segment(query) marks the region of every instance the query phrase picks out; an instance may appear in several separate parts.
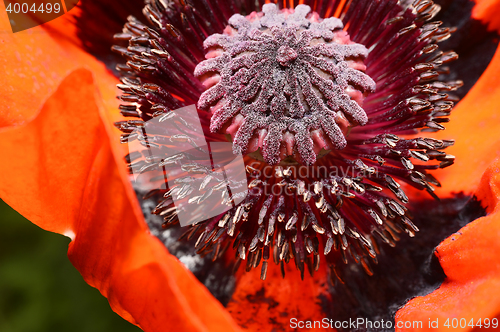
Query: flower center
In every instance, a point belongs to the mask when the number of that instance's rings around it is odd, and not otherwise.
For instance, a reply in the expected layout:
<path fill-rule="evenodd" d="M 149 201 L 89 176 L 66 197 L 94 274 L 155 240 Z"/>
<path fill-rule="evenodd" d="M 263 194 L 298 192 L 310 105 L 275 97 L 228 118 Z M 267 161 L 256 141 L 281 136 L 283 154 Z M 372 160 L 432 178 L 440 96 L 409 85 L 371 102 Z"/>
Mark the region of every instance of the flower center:
<path fill-rule="evenodd" d="M 436 44 L 447 39 L 455 29 L 441 26 L 442 22 L 430 21 L 440 8 L 429 0 L 417 0 L 412 6 L 406 1 L 331 1 L 304 0 L 322 14 L 311 13 L 309 6 L 279 10 L 271 3 L 245 17 L 231 14 L 244 7 L 247 13 L 257 8 L 257 1 L 214 1 L 232 7 L 218 16 L 211 5 L 191 7 L 186 1 L 149 1 L 144 10 L 149 24 L 143 24 L 132 16 L 116 39 L 118 43 L 128 41 L 128 47 L 112 47 L 128 61 L 117 67 L 122 76 L 121 114 L 137 119 L 117 122 L 124 142 L 135 141 L 149 150 L 133 151 L 126 157 L 131 172 L 148 173 L 146 197 L 155 197 L 158 203 L 152 213 L 163 218 L 162 227 L 174 229 L 180 221 L 179 214 L 187 211 L 197 217 L 205 208 L 199 204 L 211 196 L 221 201 L 212 207 L 228 206 L 230 210 L 193 225 L 182 236 L 188 240 L 196 237 L 195 252 L 218 259 L 231 244 L 237 255 L 235 269 L 244 259 L 247 271 L 262 264 L 261 278 L 265 279 L 269 262 L 278 263 L 284 276 L 284 264 L 293 261 L 303 277 L 306 268 L 312 274 L 320 268 L 320 260 L 326 262 L 332 282 L 345 279 L 342 264 L 357 263 L 371 276 L 382 243 L 394 246 L 403 231 L 413 237 L 418 229 L 409 218 L 407 189 L 427 190 L 435 198 L 434 186 L 441 186 L 430 170 L 451 166 L 455 158 L 443 151 L 454 141 L 414 136 L 420 131 L 443 130 L 456 99 L 451 93 L 462 85 L 462 81 L 438 81 L 448 70 L 443 66 L 459 56 L 453 51 L 442 52 Z M 227 134 L 236 152 L 250 154 L 267 162 L 245 160 L 245 169 L 224 168 L 224 177 L 215 171 L 215 163 L 206 168 L 201 162 L 191 162 L 193 154 L 173 149 L 174 142 L 183 142 L 191 148 L 200 148 L 184 129 L 190 127 L 175 112 L 194 103 L 198 104 L 201 126 L 216 133 Z M 208 143 L 219 143 L 221 137 L 200 129 Z M 315 166 L 269 166 L 268 164 L 302 163 Z M 346 27 L 336 18 L 323 19 L 331 12 L 338 12 Z M 154 125 L 173 120 L 172 128 Z M 246 174 L 247 185 L 233 176 Z M 152 119 L 156 120 L 147 132 L 146 123 Z M 245 196 L 231 188 L 245 188 Z M 330 149 L 329 157 L 317 158 Z M 175 172 L 172 186 L 167 178 Z M 148 190 L 153 183 L 158 189 Z"/>
<path fill-rule="evenodd" d="M 310 165 L 330 150 L 343 149 L 346 145 L 346 138 L 351 127 L 367 124 L 368 117 L 362 107 L 365 95 L 375 90 L 375 82 L 363 72 L 366 68 L 363 62 L 369 51 L 363 45 L 352 42 L 339 19 L 335 18 L 321 19 L 317 13 L 311 13 L 310 6 L 300 5 L 293 9 L 280 10 L 273 4 L 263 5 L 263 12 L 254 12 L 245 17 L 238 14 L 232 16 L 223 34 L 214 34 L 205 39 L 206 59 L 197 65 L 195 73 L 207 90 L 199 97 L 198 108 L 212 112 L 210 127 L 212 132 L 228 134 L 232 140 L 234 153 L 249 154 L 270 164 L 282 164 L 299 163 Z"/>

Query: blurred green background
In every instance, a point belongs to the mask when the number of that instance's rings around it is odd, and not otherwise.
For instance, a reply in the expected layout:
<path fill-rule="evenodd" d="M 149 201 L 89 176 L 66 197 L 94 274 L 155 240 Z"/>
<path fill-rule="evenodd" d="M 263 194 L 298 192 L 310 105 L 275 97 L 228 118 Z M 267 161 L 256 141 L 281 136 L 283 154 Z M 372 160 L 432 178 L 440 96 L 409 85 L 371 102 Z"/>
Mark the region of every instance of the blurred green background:
<path fill-rule="evenodd" d="M 67 237 L 45 231 L 34 225 L 20 215 L 0 199 L 0 332 L 102 332 L 116 331 L 125 332 L 138 332 L 142 330 L 124 320 L 112 311 L 106 299 L 95 289 L 86 284 L 81 276 L 67 258 L 67 248 L 70 241 Z"/>

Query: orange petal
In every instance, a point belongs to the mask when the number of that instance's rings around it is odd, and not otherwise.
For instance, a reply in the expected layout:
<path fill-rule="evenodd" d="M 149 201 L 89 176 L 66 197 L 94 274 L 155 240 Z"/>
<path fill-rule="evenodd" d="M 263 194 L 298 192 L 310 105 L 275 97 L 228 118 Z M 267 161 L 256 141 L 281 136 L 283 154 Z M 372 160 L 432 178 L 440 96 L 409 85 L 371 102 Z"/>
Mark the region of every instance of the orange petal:
<path fill-rule="evenodd" d="M 261 269 L 254 269 L 243 274 L 236 284 L 236 288 L 231 301 L 228 305 L 228 310 L 241 326 L 251 331 L 271 330 L 275 331 L 288 330 L 291 323 L 290 319 L 295 318 L 299 321 L 313 320 L 320 321 L 326 316 L 323 312 L 319 297 L 327 294 L 326 267 L 324 263 L 312 278 L 306 275 L 303 282 L 300 278 L 300 272 L 291 264 L 285 264 L 286 276 L 283 280 L 281 274 L 280 267 L 269 261 L 266 280 L 262 281 L 260 277 Z"/>
<path fill-rule="evenodd" d="M 476 3 L 472 13 L 472 17 L 481 21 L 487 24 L 489 30 L 495 30 L 500 32 L 500 15 L 497 14 L 500 12 L 500 1 L 496 0 L 474 0 Z"/>
<path fill-rule="evenodd" d="M 95 88 L 91 74 L 88 70 L 81 69 L 70 74 L 47 101 L 38 116 L 26 125 L 5 129 L 0 132 L 0 150 L 3 154 L 0 169 L 0 196 L 10 205 L 30 220 L 45 229 L 65 234 L 73 238 L 69 248 L 69 257 L 88 283 L 98 288 L 109 300 L 112 308 L 123 317 L 139 325 L 146 331 L 163 331 L 177 328 L 184 331 L 239 330 L 222 306 L 195 277 L 168 252 L 158 239 L 150 235 L 124 169 L 116 158 L 111 146 L 107 128 L 103 125 L 95 97 Z"/>
<path fill-rule="evenodd" d="M 480 319 L 484 323 L 484 318 L 500 317 L 500 298 L 497 293 L 500 288 L 500 258 L 498 254 L 500 250 L 500 191 L 500 160 L 496 160 L 487 170 L 483 176 L 476 196 L 487 206 L 487 210 L 490 214 L 472 222 L 444 241 L 437 247 L 436 254 L 447 277 L 441 287 L 427 296 L 415 298 L 397 312 L 396 320 L 401 322 L 412 321 L 423 321 L 424 330 L 431 330 L 428 326 L 429 317 L 433 322 L 438 318 L 439 328 L 431 331 L 449 331 L 445 324 L 448 318 L 451 325 L 453 318 L 464 318 L 468 324 L 472 318 L 475 323 Z M 411 331 L 411 329 L 399 329 L 399 331 Z M 466 327 L 465 331 L 472 330 L 472 327 Z"/>
<path fill-rule="evenodd" d="M 43 104 L 46 98 L 54 92 L 64 77 L 77 68 L 86 67 L 92 70 L 98 78 L 98 84 L 101 90 L 107 96 L 106 103 L 111 102 L 110 96 L 114 98 L 112 102 L 116 104 L 115 91 L 115 85 L 117 81 L 105 67 L 104 65 L 78 47 L 75 37 L 75 27 L 69 23 L 69 13 L 41 26 L 13 34 L 10 27 L 3 2 L 0 2 L 0 68 L 2 72 L 2 85 L 1 90 L 2 104 L 0 108 L 0 127 L 24 124 L 34 117 Z"/>
<path fill-rule="evenodd" d="M 479 175 L 483 174 L 488 165 L 500 155 L 500 115 L 497 108 L 500 103 L 500 86 L 498 82 L 498 73 L 500 73 L 500 49 L 497 49 L 492 61 L 478 81 L 461 102 L 452 110 L 451 121 L 446 125 L 446 129 L 434 137 L 445 139 L 455 138 L 455 145 L 447 149 L 446 152 L 456 156 L 455 164 L 445 169 L 436 171 L 435 175 L 442 184 L 442 188 L 437 188 L 436 193 L 443 198 L 453 192 L 461 192 L 472 193 L 476 189 L 480 179 Z"/>

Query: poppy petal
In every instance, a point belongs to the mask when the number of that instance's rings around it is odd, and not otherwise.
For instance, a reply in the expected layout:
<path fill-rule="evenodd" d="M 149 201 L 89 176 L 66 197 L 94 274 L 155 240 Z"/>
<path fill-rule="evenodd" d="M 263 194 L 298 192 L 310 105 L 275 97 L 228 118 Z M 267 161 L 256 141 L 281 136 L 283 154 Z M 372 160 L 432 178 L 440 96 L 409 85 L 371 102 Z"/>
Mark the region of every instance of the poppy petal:
<path fill-rule="evenodd" d="M 9 22 L 5 13 L 4 3 L 0 3 L 0 12 L 4 15 L 0 20 L 0 31 L 5 33 L 0 33 L 0 67 L 2 71 L 2 88 L 0 93 L 2 98 L 2 105 L 0 109 L 0 127 L 25 124 L 36 115 L 45 101 L 56 89 L 64 77 L 77 68 L 87 67 L 96 75 L 97 83 L 105 99 L 105 103 L 118 115 L 115 86 L 118 81 L 106 68 L 103 64 L 90 55 L 86 53 L 77 45 L 76 28 L 65 15 L 41 26 L 13 34 L 10 29 Z"/>
<path fill-rule="evenodd" d="M 95 95 L 96 90 L 91 73 L 84 68 L 73 72 L 65 78 L 52 96 L 48 98 L 39 114 L 27 125 L 4 129 L 0 133 L 0 148 L 7 163 L 0 164 L 0 195 L 7 203 L 36 224 L 48 230 L 66 234 L 73 239 L 69 247 L 69 257 L 87 282 L 96 287 L 108 298 L 113 309 L 123 317 L 140 326 L 146 331 L 163 331 L 167 328 L 178 328 L 188 331 L 205 331 L 219 328 L 230 331 L 239 329 L 225 310 L 185 267 L 180 264 L 148 230 L 126 174 L 125 168 L 119 167 L 119 152 L 113 152 L 107 126 L 103 124 Z"/>
<path fill-rule="evenodd" d="M 442 188 L 437 188 L 436 193 L 441 197 L 446 197 L 452 192 L 460 192 L 473 193 L 479 184 L 480 178 L 477 174 L 483 174 L 488 165 L 500 155 L 500 138 L 498 134 L 500 130 L 500 116 L 497 111 L 500 100 L 500 87 L 498 83 L 498 74 L 500 70 L 500 49 L 497 49 L 492 61 L 475 85 L 460 103 L 453 109 L 450 123 L 446 125 L 446 130 L 432 136 L 439 139 L 456 138 L 455 145 L 447 149 L 448 153 L 456 156 L 455 164 L 451 167 L 436 172 L 436 176 L 442 184 Z"/>
<path fill-rule="evenodd" d="M 488 24 L 489 30 L 495 30 L 500 32 L 500 17 L 498 14 L 500 11 L 500 1 L 496 0 L 475 0 L 476 4 L 474 7 L 472 15 L 475 18 L 484 22 Z"/>
<path fill-rule="evenodd" d="M 430 320 L 434 322 L 437 318 L 440 323 L 438 331 L 450 330 L 444 325 L 448 318 L 450 323 L 453 318 L 464 319 L 468 325 L 472 318 L 475 325 L 480 318 L 484 322 L 485 317 L 490 319 L 500 316 L 500 298 L 495 290 L 500 289 L 500 260 L 498 259 L 500 228 L 500 160 L 496 160 L 487 170 L 483 176 L 478 190 L 476 194 L 487 207 L 490 214 L 474 221 L 441 243 L 436 249 L 436 254 L 447 277 L 439 289 L 426 296 L 413 299 L 397 313 L 396 320 L 401 322 L 412 321 L 423 321 L 425 325 Z M 471 330 L 471 326 L 466 326 Z"/>
<path fill-rule="evenodd" d="M 326 299 L 328 284 L 326 280 L 326 266 L 321 266 L 319 270 L 314 274 L 314 278 L 307 276 L 301 281 L 300 273 L 296 268 L 288 265 L 284 267 L 286 275 L 283 279 L 279 266 L 269 261 L 266 280 L 262 281 L 260 277 L 261 269 L 254 269 L 243 274 L 236 284 L 236 288 L 231 301 L 228 305 L 228 310 L 241 326 L 251 331 L 266 330 L 280 331 L 287 329 L 284 327 L 293 327 L 291 318 L 295 318 L 299 321 L 320 321 L 326 316 L 321 305 L 320 297 Z"/>

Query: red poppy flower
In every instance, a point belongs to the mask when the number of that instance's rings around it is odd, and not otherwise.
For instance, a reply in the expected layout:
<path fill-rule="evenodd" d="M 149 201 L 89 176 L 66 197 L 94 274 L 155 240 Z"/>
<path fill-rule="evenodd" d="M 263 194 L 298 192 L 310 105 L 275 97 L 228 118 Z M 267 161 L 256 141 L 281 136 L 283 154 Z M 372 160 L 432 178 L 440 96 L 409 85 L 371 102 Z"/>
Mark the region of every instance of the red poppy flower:
<path fill-rule="evenodd" d="M 161 331 L 168 327 L 186 330 L 234 330 L 289 326 L 290 316 L 302 320 L 320 320 L 327 315 L 328 305 L 335 307 L 336 298 L 326 282 L 326 271 L 321 269 L 311 278 L 300 281 L 300 271 L 286 267 L 287 278 L 281 279 L 280 269 L 270 265 L 265 283 L 260 280 L 260 271 L 253 271 L 239 275 L 231 301 L 225 309 L 196 277 L 169 252 L 157 237 L 151 235 L 122 161 L 126 152 L 119 142 L 119 133 L 112 124 L 121 119 L 116 98 L 118 80 L 101 62 L 86 52 L 89 48 L 100 54 L 106 44 L 106 35 L 100 36 L 96 25 L 87 25 L 67 15 L 42 26 L 15 34 L 3 33 L 1 37 L 2 63 L 4 82 L 1 91 L 4 102 L 0 110 L 0 143 L 4 158 L 0 168 L 0 197 L 34 223 L 47 230 L 67 235 L 72 239 L 68 254 L 71 261 L 89 284 L 99 289 L 108 299 L 114 311 L 146 331 Z M 445 329 L 443 322 L 453 318 L 471 320 L 500 317 L 500 304 L 492 290 L 499 287 L 500 266 L 495 247 L 500 225 L 497 203 L 500 193 L 499 161 L 495 161 L 500 151 L 500 146 L 496 135 L 500 122 L 496 121 L 495 104 L 500 95 L 495 78 L 500 69 L 500 55 L 497 51 L 485 72 L 455 108 L 446 132 L 431 136 L 439 139 L 454 138 L 457 142 L 447 150 L 457 157 L 455 166 L 438 171 L 437 176 L 443 186 L 435 191 L 442 198 L 459 199 L 451 193 L 475 194 L 489 215 L 477 219 L 443 241 L 435 251 L 446 277 L 442 285 L 426 296 L 413 299 L 396 313 L 396 322 L 422 321 L 424 329 L 429 320 L 440 319 L 440 329 Z M 492 30 L 500 30 L 500 22 L 494 14 L 498 1 L 478 1 L 473 11 L 473 17 L 485 23 Z M 136 12 L 135 5 L 111 6 L 106 9 L 121 17 L 123 8 Z M 87 19 L 84 4 L 75 10 L 75 15 Z M 0 21 L 2 31 L 11 31 L 5 15 Z M 97 5 L 88 4 L 99 17 L 102 13 Z M 86 40 L 87 35 L 97 35 L 96 39 Z M 115 22 L 105 16 L 101 20 Z M 290 60 L 284 55 L 283 64 Z"/>

